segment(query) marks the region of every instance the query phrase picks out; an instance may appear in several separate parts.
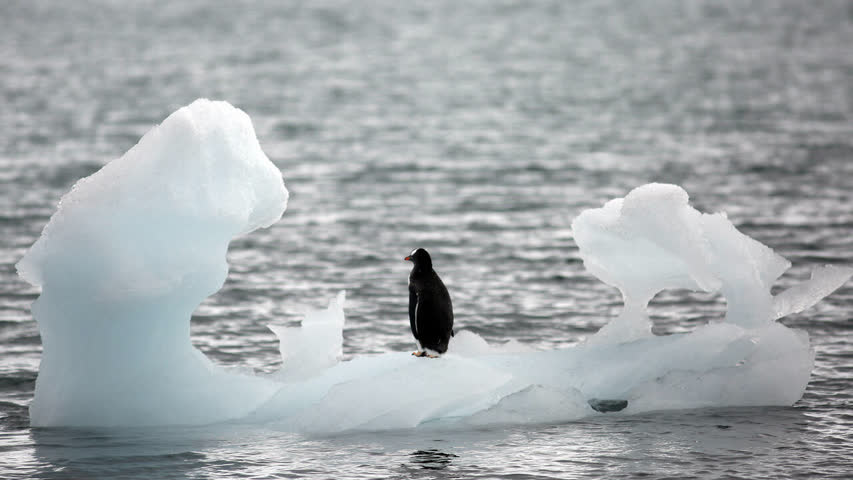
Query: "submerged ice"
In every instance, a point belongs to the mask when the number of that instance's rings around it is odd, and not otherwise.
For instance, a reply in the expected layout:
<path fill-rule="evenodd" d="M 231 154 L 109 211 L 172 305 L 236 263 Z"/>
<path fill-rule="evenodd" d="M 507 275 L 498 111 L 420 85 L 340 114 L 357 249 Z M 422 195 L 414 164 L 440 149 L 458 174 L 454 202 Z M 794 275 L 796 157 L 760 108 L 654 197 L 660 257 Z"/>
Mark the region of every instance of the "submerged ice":
<path fill-rule="evenodd" d="M 258 376 L 229 372 L 210 361 L 190 343 L 190 315 L 202 300 L 222 287 L 227 271 L 225 253 L 232 238 L 276 222 L 285 210 L 288 196 L 280 172 L 263 154 L 248 115 L 226 103 L 200 100 L 172 114 L 123 156 L 77 184 L 63 199 L 41 236 L 17 266 L 22 277 L 43 289 L 32 310 L 41 331 L 44 349 L 30 420 L 37 426 L 199 424 L 233 420 L 270 423 L 286 429 L 326 433 L 355 430 L 556 422 L 597 414 L 588 404 L 591 399 L 627 399 L 625 413 L 708 406 L 790 405 L 803 396 L 815 357 L 806 333 L 785 327 L 775 319 L 806 309 L 850 279 L 852 269 L 839 267 L 816 268 L 812 279 L 773 296 L 769 288 L 791 264 L 768 247 L 739 232 L 723 214 L 702 214 L 690 206 L 686 191 L 675 185 L 649 184 L 578 216 L 572 229 L 588 272 L 623 292 L 624 310 L 586 342 L 564 350 L 534 351 L 514 342 L 496 348 L 471 332 L 459 331 L 442 359 L 422 360 L 401 352 L 359 357 L 341 363 L 344 294 L 332 300 L 327 309 L 307 315 L 300 328 L 270 326 L 280 341 L 284 367 L 274 375 Z M 687 334 L 654 336 L 645 307 L 659 291 L 673 287 L 721 293 L 729 306 L 725 318 Z"/>

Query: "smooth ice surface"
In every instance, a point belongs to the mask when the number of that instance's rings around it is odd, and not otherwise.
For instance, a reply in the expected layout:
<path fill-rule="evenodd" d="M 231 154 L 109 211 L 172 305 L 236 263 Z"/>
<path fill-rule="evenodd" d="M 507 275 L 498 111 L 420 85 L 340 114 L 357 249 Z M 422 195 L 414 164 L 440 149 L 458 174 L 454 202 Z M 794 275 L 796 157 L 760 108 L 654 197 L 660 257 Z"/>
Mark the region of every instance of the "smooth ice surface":
<path fill-rule="evenodd" d="M 79 183 L 65 197 L 40 238 L 18 265 L 21 275 L 44 290 L 32 308 L 42 333 L 44 352 L 30 417 L 34 425 L 119 425 L 198 424 L 232 420 L 259 422 L 283 429 L 325 434 L 343 431 L 557 422 L 598 414 L 587 404 L 590 398 L 628 400 L 624 414 L 653 410 L 711 406 L 790 405 L 802 397 L 815 359 L 807 334 L 774 322 L 780 316 L 807 308 L 849 279 L 852 270 L 833 266 L 817 270 L 813 279 L 773 297 L 769 288 L 790 264 L 767 247 L 737 231 L 723 214 L 703 214 L 690 207 L 685 190 L 673 185 L 645 185 L 599 208 L 583 212 L 572 225 L 587 270 L 622 290 L 625 310 L 588 341 L 566 350 L 533 351 L 513 342 L 492 346 L 473 333 L 459 330 L 445 355 L 437 359 L 414 358 L 408 352 L 359 357 L 340 363 L 344 322 L 343 293 L 331 301 L 327 309 L 307 314 L 300 327 L 270 327 L 280 340 L 283 364 L 280 372 L 265 377 L 225 372 L 190 345 L 189 316 L 203 299 L 220 288 L 227 272 L 225 250 L 233 237 L 277 221 L 286 206 L 287 196 L 280 173 L 262 153 L 247 115 L 225 103 L 200 100 L 172 114 L 125 155 Z M 669 287 L 721 292 L 730 306 L 726 317 L 687 334 L 652 336 L 646 306 L 656 293 Z"/>
<path fill-rule="evenodd" d="M 270 330 L 276 335 L 279 340 L 283 368 L 274 376 L 279 379 L 289 381 L 306 378 L 316 374 L 324 369 L 336 364 L 342 358 L 343 330 L 345 319 L 344 310 L 345 292 L 341 291 L 330 303 L 326 310 L 308 312 L 302 321 L 300 327 L 289 327 L 278 325 L 269 325 Z"/>
<path fill-rule="evenodd" d="M 203 423 L 243 416 L 275 391 L 275 385 L 259 378 L 225 373 L 190 344 L 190 315 L 202 300 L 222 287 L 227 274 L 226 251 L 231 238 L 278 221 L 289 198 L 280 172 L 262 152 L 248 115 L 227 103 L 199 100 L 173 113 L 122 156 L 76 184 L 61 202 L 38 240 L 17 265 L 20 276 L 43 289 L 32 309 L 42 334 L 43 352 L 31 414 L 32 425 L 93 425 Z"/>

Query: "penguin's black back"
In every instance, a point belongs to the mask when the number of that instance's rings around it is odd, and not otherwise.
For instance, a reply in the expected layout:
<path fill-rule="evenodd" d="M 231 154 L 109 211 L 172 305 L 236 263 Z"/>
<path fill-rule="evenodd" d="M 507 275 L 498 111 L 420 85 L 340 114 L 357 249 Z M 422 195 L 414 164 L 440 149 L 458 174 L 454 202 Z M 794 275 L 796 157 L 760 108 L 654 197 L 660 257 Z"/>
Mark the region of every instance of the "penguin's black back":
<path fill-rule="evenodd" d="M 409 308 L 410 324 L 413 334 L 423 348 L 442 353 L 446 352 L 450 338 L 453 334 L 453 312 L 451 298 L 445 286 L 437 273 L 433 270 L 428 253 L 422 249 L 418 249 L 411 255 L 414 265 L 409 277 L 409 285 L 410 297 Z"/>

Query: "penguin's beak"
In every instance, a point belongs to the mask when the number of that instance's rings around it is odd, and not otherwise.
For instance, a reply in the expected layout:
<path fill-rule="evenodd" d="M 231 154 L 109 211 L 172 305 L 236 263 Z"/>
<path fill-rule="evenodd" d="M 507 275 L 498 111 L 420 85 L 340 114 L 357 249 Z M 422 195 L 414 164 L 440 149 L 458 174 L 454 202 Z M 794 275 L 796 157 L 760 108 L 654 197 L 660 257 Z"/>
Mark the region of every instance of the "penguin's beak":
<path fill-rule="evenodd" d="M 410 261 L 412 260 L 411 257 L 412 256 L 406 256 L 404 259 L 404 261 Z"/>

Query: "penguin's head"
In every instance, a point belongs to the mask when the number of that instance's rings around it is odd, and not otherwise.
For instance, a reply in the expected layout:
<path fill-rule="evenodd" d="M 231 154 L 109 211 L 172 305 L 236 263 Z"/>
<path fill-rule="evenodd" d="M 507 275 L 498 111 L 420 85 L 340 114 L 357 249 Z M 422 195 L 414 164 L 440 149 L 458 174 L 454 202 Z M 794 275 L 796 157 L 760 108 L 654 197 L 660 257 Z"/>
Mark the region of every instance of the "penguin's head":
<path fill-rule="evenodd" d="M 417 248 L 410 253 L 409 256 L 405 257 L 404 260 L 413 262 L 417 266 L 424 268 L 431 268 L 432 264 L 430 255 L 425 249 L 421 248 Z"/>

